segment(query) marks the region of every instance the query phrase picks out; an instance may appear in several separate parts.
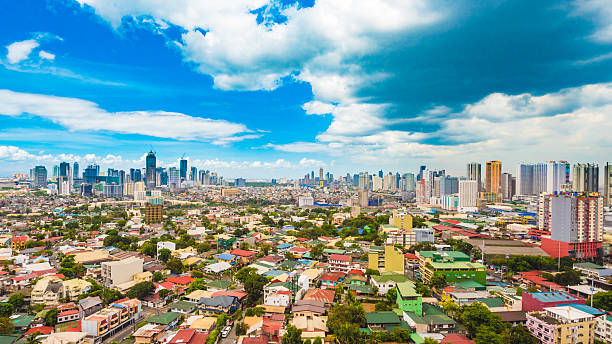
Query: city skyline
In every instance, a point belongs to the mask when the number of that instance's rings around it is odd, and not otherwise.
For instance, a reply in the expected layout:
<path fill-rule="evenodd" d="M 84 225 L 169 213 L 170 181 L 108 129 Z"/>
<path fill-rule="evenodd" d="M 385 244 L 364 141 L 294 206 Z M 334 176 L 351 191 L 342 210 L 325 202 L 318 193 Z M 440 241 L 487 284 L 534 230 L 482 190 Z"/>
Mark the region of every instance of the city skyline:
<path fill-rule="evenodd" d="M 50 166 L 66 161 L 120 168 L 143 167 L 146 151 L 153 147 L 162 166 L 174 166 L 183 155 L 191 164 L 233 177 L 260 178 L 281 177 L 296 178 L 320 166 L 339 175 L 354 171 L 416 171 L 420 165 L 446 169 L 453 175 L 464 175 L 465 162 L 503 161 L 502 172 L 516 174 L 516 164 L 557 160 L 604 165 L 612 148 L 612 84 L 609 77 L 612 66 L 611 15 L 604 2 L 592 0 L 565 1 L 553 6 L 522 1 L 475 4 L 463 0 L 449 4 L 420 1 L 362 3 L 342 1 L 235 1 L 230 4 L 201 2 L 191 4 L 119 1 L 70 0 L 46 3 L 37 1 L 9 2 L 0 5 L 4 26 L 0 36 L 0 176 L 22 173 L 39 164 Z"/>

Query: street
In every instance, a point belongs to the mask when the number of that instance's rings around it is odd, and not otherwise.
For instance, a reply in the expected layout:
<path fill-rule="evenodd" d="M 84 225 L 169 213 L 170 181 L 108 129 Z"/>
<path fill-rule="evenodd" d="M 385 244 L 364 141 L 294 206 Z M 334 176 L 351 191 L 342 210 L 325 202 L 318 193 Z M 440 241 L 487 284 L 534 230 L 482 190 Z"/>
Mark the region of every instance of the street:
<path fill-rule="evenodd" d="M 229 333 L 229 335 L 225 338 L 221 338 L 221 333 L 219 333 L 219 337 L 220 339 L 218 342 L 218 344 L 233 344 L 236 340 L 237 338 L 235 334 L 235 329 L 233 325 Z M 221 332 L 224 329 L 220 329 Z"/>
<path fill-rule="evenodd" d="M 143 306 L 140 318 L 135 321 L 135 323 L 126 326 L 122 329 L 114 334 L 104 339 L 102 343 L 109 343 L 113 341 L 119 342 L 134 333 L 137 325 L 141 322 L 154 315 L 158 314 L 161 310 L 151 308 Z"/>

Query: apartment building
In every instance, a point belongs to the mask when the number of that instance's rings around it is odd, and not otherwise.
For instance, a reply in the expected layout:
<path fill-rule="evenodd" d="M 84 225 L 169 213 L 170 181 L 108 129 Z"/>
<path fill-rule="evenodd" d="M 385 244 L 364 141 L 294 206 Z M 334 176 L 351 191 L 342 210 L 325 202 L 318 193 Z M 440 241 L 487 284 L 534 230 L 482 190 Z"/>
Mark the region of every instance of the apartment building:
<path fill-rule="evenodd" d="M 527 327 L 531 334 L 535 337 L 543 344 L 587 344 L 593 342 L 595 326 L 596 326 L 593 315 L 570 306 L 553 307 L 547 308 L 542 311 L 532 312 L 527 314 Z"/>
<path fill-rule="evenodd" d="M 101 265 L 101 271 L 103 283 L 106 287 L 113 287 L 120 284 L 132 281 L 135 274 L 143 273 L 143 259 L 135 257 L 130 257 L 121 261 L 103 262 Z"/>

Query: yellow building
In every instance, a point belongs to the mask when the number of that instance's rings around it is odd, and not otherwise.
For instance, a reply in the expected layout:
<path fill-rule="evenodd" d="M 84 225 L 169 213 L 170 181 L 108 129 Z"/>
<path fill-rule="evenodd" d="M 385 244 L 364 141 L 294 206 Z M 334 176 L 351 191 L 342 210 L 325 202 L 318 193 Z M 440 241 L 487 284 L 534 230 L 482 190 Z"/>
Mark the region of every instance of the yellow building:
<path fill-rule="evenodd" d="M 79 296 L 90 291 L 92 284 L 86 280 L 75 278 L 77 279 L 72 279 L 63 281 L 64 293 L 64 298 L 75 300 Z"/>
<path fill-rule="evenodd" d="M 383 247 L 379 246 L 373 246 L 369 248 L 368 259 L 368 269 L 376 270 L 380 272 L 396 272 L 402 274 L 404 273 L 404 255 L 400 250 L 391 245 L 387 245 Z"/>
<path fill-rule="evenodd" d="M 595 319 L 593 315 L 572 306 L 545 307 L 542 311 L 528 313 L 526 317 L 527 321 L 526 325 L 532 336 L 538 339 L 542 343 L 568 344 L 583 343 L 593 343 L 596 324 Z"/>
<path fill-rule="evenodd" d="M 390 220 L 390 224 L 394 225 L 397 227 L 401 229 L 408 230 L 408 231 L 412 229 L 413 225 L 412 216 L 408 214 L 402 213 L 394 213 Z"/>
<path fill-rule="evenodd" d="M 487 161 L 486 164 L 485 189 L 486 193 L 501 194 L 502 192 L 502 163 L 499 161 Z"/>
<path fill-rule="evenodd" d="M 136 283 L 145 282 L 151 282 L 153 277 L 153 274 L 149 271 L 145 271 L 140 273 L 134 274 L 133 278 Z"/>
<path fill-rule="evenodd" d="M 228 188 L 226 189 L 222 189 L 221 192 L 221 196 L 225 197 L 238 195 L 239 193 L 239 189 L 235 188 Z"/>

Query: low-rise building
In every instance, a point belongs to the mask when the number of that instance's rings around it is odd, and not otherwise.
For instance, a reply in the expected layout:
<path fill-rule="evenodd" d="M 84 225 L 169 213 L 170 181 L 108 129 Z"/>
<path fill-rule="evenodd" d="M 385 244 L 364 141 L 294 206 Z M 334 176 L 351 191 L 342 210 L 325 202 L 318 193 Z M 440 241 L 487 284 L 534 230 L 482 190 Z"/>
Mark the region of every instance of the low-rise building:
<path fill-rule="evenodd" d="M 437 276 L 443 276 L 449 284 L 468 280 L 472 280 L 484 285 L 486 282 L 486 275 L 485 266 L 480 263 L 474 263 L 470 261 L 470 257 L 462 252 L 454 251 L 421 251 L 416 253 L 419 260 L 419 272 L 424 283 L 429 283 L 432 277 Z"/>
<path fill-rule="evenodd" d="M 547 307 L 541 311 L 531 312 L 527 314 L 527 327 L 531 334 L 535 337 L 543 344 L 559 344 L 592 343 L 594 338 L 595 322 L 593 315 L 570 306 Z"/>

